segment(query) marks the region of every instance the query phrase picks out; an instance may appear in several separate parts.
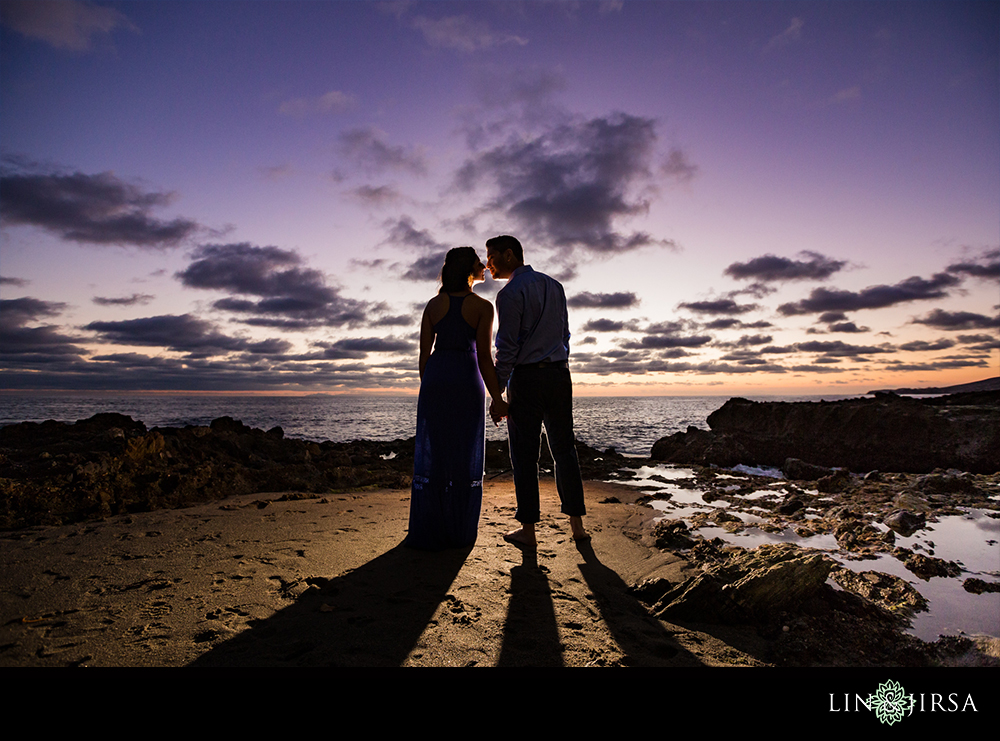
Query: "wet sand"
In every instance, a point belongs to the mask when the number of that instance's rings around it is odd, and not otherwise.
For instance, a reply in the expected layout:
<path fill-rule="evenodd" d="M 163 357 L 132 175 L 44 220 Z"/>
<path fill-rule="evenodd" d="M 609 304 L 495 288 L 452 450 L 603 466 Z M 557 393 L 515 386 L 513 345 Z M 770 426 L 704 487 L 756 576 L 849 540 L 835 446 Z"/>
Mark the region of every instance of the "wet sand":
<path fill-rule="evenodd" d="M 421 553 L 401 546 L 407 524 L 409 491 L 387 489 L 321 496 L 249 495 L 193 507 L 120 516 L 101 521 L 0 533 L 3 590 L 0 594 L 0 666 L 686 666 L 761 666 L 765 646 L 753 631 L 705 625 L 681 627 L 652 617 L 628 588 L 653 574 L 678 583 L 691 574 L 687 562 L 639 541 L 652 509 L 623 503 L 636 496 L 625 486 L 587 482 L 589 544 L 577 545 L 569 536 L 568 519 L 560 513 L 551 479 L 542 482 L 542 519 L 537 552 L 524 552 L 502 541 L 502 534 L 515 525 L 513 488 L 509 475 L 486 481 L 479 539 L 471 550 Z"/>

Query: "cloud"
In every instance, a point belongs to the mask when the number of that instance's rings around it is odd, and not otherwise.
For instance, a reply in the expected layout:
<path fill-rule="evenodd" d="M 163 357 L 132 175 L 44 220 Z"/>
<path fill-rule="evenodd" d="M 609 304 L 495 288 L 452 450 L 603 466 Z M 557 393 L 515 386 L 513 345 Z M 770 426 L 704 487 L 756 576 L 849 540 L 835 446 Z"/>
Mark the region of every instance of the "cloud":
<path fill-rule="evenodd" d="M 419 16 L 412 19 L 412 26 L 422 33 L 426 42 L 432 47 L 454 49 L 462 52 L 469 53 L 504 45 L 524 46 L 528 43 L 528 39 L 512 34 L 502 33 L 493 31 L 488 24 L 474 20 L 465 15 L 458 15 L 435 19 Z"/>
<path fill-rule="evenodd" d="M 900 345 L 900 349 L 908 351 L 934 351 L 951 348 L 957 343 L 952 339 L 943 338 L 933 342 L 919 341 L 914 341 Z"/>
<path fill-rule="evenodd" d="M 698 313 L 717 315 L 736 315 L 746 313 L 757 309 L 758 305 L 754 304 L 741 305 L 730 299 L 717 299 L 719 300 L 706 301 L 688 302 L 679 304 L 679 307 Z"/>
<path fill-rule="evenodd" d="M 787 316 L 827 312 L 841 312 L 858 310 L 883 308 L 906 302 L 941 298 L 948 295 L 947 289 L 957 286 L 962 279 L 947 273 L 936 273 L 930 280 L 914 276 L 894 285 L 881 285 L 871 286 L 858 292 L 834 289 L 815 288 L 807 299 L 780 305 L 777 311 Z"/>
<path fill-rule="evenodd" d="M 380 2 L 376 2 L 375 7 L 385 14 L 396 16 L 397 20 L 402 18 L 414 3 L 414 0 L 383 0 Z"/>
<path fill-rule="evenodd" d="M 357 108 L 357 100 L 353 95 L 339 91 L 334 90 L 319 96 L 292 99 L 282 102 L 279 107 L 279 113 L 300 118 L 313 113 L 341 113 Z"/>
<path fill-rule="evenodd" d="M 951 273 L 961 274 L 984 279 L 995 279 L 1000 277 L 1000 250 L 989 250 L 983 252 L 979 257 L 969 261 L 960 262 L 949 265 L 946 270 Z"/>
<path fill-rule="evenodd" d="M 414 261 L 402 275 L 403 279 L 419 281 L 436 281 L 440 277 L 446 254 L 444 251 L 428 255 L 421 257 Z"/>
<path fill-rule="evenodd" d="M 82 339 L 59 333 L 54 325 L 28 326 L 29 324 L 60 314 L 66 307 L 65 303 L 45 301 L 30 297 L 0 300 L 0 361 L 4 366 L 17 365 L 47 365 L 57 361 L 63 362 L 69 357 L 77 359 L 85 351 L 75 344 Z"/>
<path fill-rule="evenodd" d="M 774 50 L 794 43 L 800 40 L 804 21 L 800 18 L 796 17 L 791 19 L 788 27 L 780 33 L 770 38 L 764 48 L 763 52 L 769 52 Z"/>
<path fill-rule="evenodd" d="M 842 89 L 838 91 L 827 99 L 826 104 L 832 105 L 852 100 L 856 100 L 861 98 L 861 87 L 856 85 L 851 87 Z"/>
<path fill-rule="evenodd" d="M 977 350 L 990 350 L 1000 348 L 1000 338 L 985 334 L 978 334 L 974 335 L 957 335 L 958 341 L 964 344 L 971 345 L 970 349 Z"/>
<path fill-rule="evenodd" d="M 383 222 L 383 226 L 388 230 L 388 235 L 384 243 L 409 249 L 415 248 L 420 250 L 440 252 L 448 249 L 446 245 L 435 239 L 427 229 L 417 229 L 412 218 L 405 215 L 397 219 L 390 219 Z"/>
<path fill-rule="evenodd" d="M 419 381 L 412 360 L 394 364 L 328 362 L 314 359 L 308 363 L 296 363 L 245 353 L 226 358 L 216 356 L 197 358 L 152 357 L 137 353 L 113 353 L 94 357 L 92 362 L 66 362 L 56 366 L 36 367 L 29 371 L 7 371 L 3 377 L 7 388 L 49 388 L 135 390 L 180 390 L 229 391 L 233 389 L 264 391 L 296 389 L 322 391 L 333 389 L 412 389 Z"/>
<path fill-rule="evenodd" d="M 988 367 L 989 363 L 986 359 L 968 359 L 966 360 L 942 360 L 924 363 L 904 363 L 896 361 L 891 361 L 886 364 L 885 370 L 895 372 L 914 372 L 933 371 L 971 367 Z"/>
<path fill-rule="evenodd" d="M 253 355 L 280 355 L 287 352 L 292 347 L 291 343 L 286 340 L 278 338 L 272 338 L 261 341 L 248 343 L 245 348 L 246 352 Z"/>
<path fill-rule="evenodd" d="M 794 346 L 798 351 L 823 353 L 829 356 L 840 357 L 851 357 L 868 354 L 892 352 L 893 348 L 886 346 L 865 346 L 853 345 L 837 340 L 835 341 L 814 341 L 798 343 Z"/>
<path fill-rule="evenodd" d="M 201 227 L 191 220 L 179 218 L 168 221 L 158 220 L 151 215 L 151 210 L 168 205 L 175 198 L 172 193 L 146 192 L 108 172 L 92 175 L 80 173 L 29 172 L 13 166 L 9 160 L 0 172 L 0 199 L 5 221 L 12 225 L 26 225 L 38 227 L 71 241 L 94 244 L 109 244 L 157 249 L 176 247 L 194 235 Z"/>
<path fill-rule="evenodd" d="M 409 326 L 415 323 L 415 317 L 408 315 L 387 315 L 369 322 L 369 326 Z"/>
<path fill-rule="evenodd" d="M 936 308 L 925 317 L 912 319 L 912 323 L 922 324 L 945 330 L 966 330 L 995 328 L 1000 327 L 1000 317 L 989 317 L 985 315 L 966 311 L 951 312 Z"/>
<path fill-rule="evenodd" d="M 648 164 L 652 157 L 656 138 L 654 120 L 618 113 L 610 116 L 552 126 L 539 136 L 511 137 L 504 143 L 472 156 L 458 171 L 455 181 L 457 189 L 467 192 L 486 182 L 496 193 L 485 209 L 498 212 L 533 234 L 536 240 L 567 248 L 580 247 L 604 254 L 626 251 L 649 245 L 674 246 L 669 240 L 657 239 L 644 232 L 621 235 L 614 226 L 618 220 L 647 213 L 649 202 L 631 192 L 651 180 Z"/>
<path fill-rule="evenodd" d="M 338 289 L 327 285 L 324 274 L 314 269 L 302 267 L 303 260 L 296 252 L 272 246 L 259 247 L 244 243 L 204 245 L 194 251 L 192 264 L 175 275 L 186 287 L 221 290 L 234 295 L 260 297 L 257 301 L 233 298 L 220 299 L 212 305 L 218 309 L 252 316 L 241 320 L 248 325 L 301 329 L 320 326 L 340 326 L 364 323 L 371 312 L 381 307 L 341 296 Z"/>
<path fill-rule="evenodd" d="M 325 344 L 321 352 L 303 356 L 288 356 L 292 344 L 281 338 L 258 340 L 224 335 L 214 324 L 191 315 L 167 315 L 112 322 L 93 322 L 84 328 L 97 334 L 102 342 L 167 349 L 186 354 L 178 357 L 128 352 L 113 352 L 82 358 L 86 351 L 75 343 L 95 341 L 61 334 L 52 326 L 27 326 L 56 315 L 65 310 L 65 304 L 30 298 L 0 301 L 0 358 L 5 388 L 27 388 L 209 390 L 263 390 L 281 388 L 320 389 L 341 388 L 410 388 L 419 380 L 411 358 L 387 364 L 329 362 L 333 356 L 362 359 L 371 353 L 415 353 L 414 343 L 394 338 L 360 338 Z"/>
<path fill-rule="evenodd" d="M 853 322 L 837 322 L 829 325 L 828 328 L 830 332 L 853 333 L 862 333 L 870 331 L 870 327 L 859 327 Z"/>
<path fill-rule="evenodd" d="M 729 318 L 721 318 L 712 320 L 701 325 L 702 329 L 710 330 L 731 329 L 735 328 L 744 329 L 762 329 L 769 328 L 773 326 L 770 322 L 763 320 L 752 322 L 744 322 L 731 317 Z"/>
<path fill-rule="evenodd" d="M 19 326 L 30 321 L 34 321 L 41 317 L 54 316 L 62 312 L 66 307 L 66 303 L 45 301 L 29 297 L 14 299 L 0 300 L 0 306 L 3 310 L 0 314 L 0 319 Z"/>
<path fill-rule="evenodd" d="M 492 109 L 508 109 L 512 107 L 524 108 L 525 112 L 541 108 L 548 110 L 550 100 L 555 94 L 566 90 L 568 86 L 565 74 L 560 70 L 546 69 L 537 67 L 523 68 L 511 68 L 507 66 L 484 66 L 478 70 L 473 80 L 476 97 L 483 106 Z"/>
<path fill-rule="evenodd" d="M 365 338 L 349 338 L 330 343 L 317 343 L 318 347 L 324 348 L 322 356 L 327 359 L 364 359 L 370 353 L 412 354 L 417 347 L 413 342 L 392 337 L 367 337 Z"/>
<path fill-rule="evenodd" d="M 402 196 L 397 189 L 390 185 L 373 186 L 369 185 L 363 185 L 351 190 L 350 194 L 363 203 L 375 207 L 391 206 L 397 204 L 402 200 Z"/>
<path fill-rule="evenodd" d="M 389 219 L 382 223 L 388 234 L 383 244 L 399 248 L 409 253 L 416 251 L 425 253 L 407 265 L 401 275 L 405 280 L 433 281 L 438 279 L 449 247 L 435 239 L 427 229 L 418 229 L 411 217 L 404 215 L 396 219 Z"/>
<path fill-rule="evenodd" d="M 598 293 L 582 292 L 567 299 L 567 305 L 571 308 L 592 308 L 615 309 L 631 308 L 638 305 L 641 301 L 634 292 Z"/>
<path fill-rule="evenodd" d="M 661 172 L 682 182 L 689 182 L 694 178 L 698 171 L 698 166 L 694 165 L 687 159 L 687 155 L 681 150 L 677 148 L 672 148 L 661 167 Z"/>
<path fill-rule="evenodd" d="M 257 167 L 258 171 L 266 180 L 273 181 L 280 181 L 290 177 L 295 173 L 295 169 L 290 164 L 286 163 L 279 165 L 265 166 Z"/>
<path fill-rule="evenodd" d="M 811 251 L 803 251 L 798 255 L 808 257 L 808 260 L 794 260 L 769 254 L 752 259 L 744 263 L 734 263 L 725 268 L 724 273 L 738 280 L 751 279 L 768 282 L 806 280 L 823 280 L 840 270 L 846 265 L 846 261 L 839 261 Z"/>
<path fill-rule="evenodd" d="M 476 150 L 495 137 L 504 135 L 510 125 L 521 125 L 530 130 L 550 126 L 556 121 L 565 120 L 570 117 L 555 101 L 556 95 L 568 88 L 565 72 L 561 68 L 517 67 L 507 64 L 484 64 L 474 70 L 472 80 L 475 103 L 460 106 L 455 110 L 460 122 L 459 131 L 464 134 L 469 150 Z M 486 114 L 494 117 L 488 120 Z"/>
<path fill-rule="evenodd" d="M 758 334 L 756 335 L 744 335 L 733 344 L 738 347 L 765 345 L 773 341 L 773 337 L 770 335 L 764 335 Z"/>
<path fill-rule="evenodd" d="M 117 28 L 125 28 L 136 33 L 139 29 L 126 17 L 116 9 L 73 0 L 4 0 L 0 5 L 0 18 L 3 24 L 26 37 L 43 41 L 58 49 L 67 49 L 73 51 L 85 51 L 91 48 L 92 40 L 98 36 L 107 36 Z"/>
<path fill-rule="evenodd" d="M 620 331 L 625 328 L 626 324 L 620 321 L 614 321 L 606 319 L 597 319 L 589 321 L 582 326 L 583 331 L 608 332 L 615 332 Z"/>
<path fill-rule="evenodd" d="M 642 337 L 639 341 L 631 341 L 623 343 L 622 347 L 629 349 L 646 349 L 692 347 L 699 347 L 712 341 L 712 337 L 707 335 L 699 335 L 683 336 L 671 334 L 653 334 Z"/>
<path fill-rule="evenodd" d="M 165 315 L 118 321 L 94 321 L 83 328 L 95 332 L 104 340 L 129 346 L 135 345 L 163 347 L 174 351 L 194 353 L 198 355 L 217 355 L 237 351 L 246 350 L 250 343 L 245 339 L 223 335 L 209 322 L 189 314 L 179 315 Z"/>
<path fill-rule="evenodd" d="M 400 170 L 410 172 L 416 175 L 426 175 L 427 165 L 422 152 L 400 146 L 393 146 L 387 143 L 385 132 L 373 127 L 353 129 L 342 133 L 339 138 L 340 146 L 344 155 L 369 172 L 380 172 L 386 170 Z"/>
<path fill-rule="evenodd" d="M 7 276 L 0 276 L 0 285 L 8 285 L 18 287 L 23 287 L 29 285 L 29 280 Z"/>
<path fill-rule="evenodd" d="M 105 306 L 124 306 L 143 305 L 147 304 L 156 297 L 148 294 L 132 294 L 131 296 L 123 297 L 93 297 L 92 302 L 98 305 Z"/>

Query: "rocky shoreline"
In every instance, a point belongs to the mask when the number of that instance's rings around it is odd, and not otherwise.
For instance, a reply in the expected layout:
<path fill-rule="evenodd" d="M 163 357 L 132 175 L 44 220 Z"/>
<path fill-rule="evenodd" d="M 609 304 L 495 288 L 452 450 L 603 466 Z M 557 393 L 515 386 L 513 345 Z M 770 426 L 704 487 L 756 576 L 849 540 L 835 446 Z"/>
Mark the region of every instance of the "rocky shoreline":
<path fill-rule="evenodd" d="M 104 413 L 76 422 L 27 422 L 0 427 L 0 531 L 39 525 L 58 525 L 123 514 L 192 505 L 244 494 L 284 491 L 306 494 L 331 493 L 377 488 L 409 489 L 412 477 L 414 438 L 389 441 L 317 442 L 286 437 L 279 426 L 266 431 L 252 428 L 227 416 L 213 420 L 210 425 L 147 429 L 145 424 L 122 414 Z M 578 442 L 578 451 L 584 476 L 588 481 L 606 478 L 629 460 L 611 450 L 601 452 Z M 507 442 L 489 441 L 486 453 L 487 476 L 510 469 Z M 546 448 L 540 464 L 551 469 L 552 462 Z"/>
<path fill-rule="evenodd" d="M 839 467 L 858 473 L 877 471 L 928 473 L 939 468 L 989 474 L 1000 471 L 1000 391 L 955 394 L 927 399 L 914 399 L 889 393 L 876 394 L 874 398 L 861 398 L 830 402 L 756 402 L 734 397 L 708 417 L 709 431 L 692 427 L 655 442 L 650 458 L 662 462 L 730 467 L 738 464 L 782 466 L 789 457 L 825 467 Z"/>
<path fill-rule="evenodd" d="M 761 631 L 774 633 L 777 623 L 810 625 L 821 615 L 837 614 L 838 620 L 820 620 L 827 632 L 838 625 L 836 642 L 805 629 L 799 635 L 813 635 L 785 658 L 808 652 L 811 662 L 838 663 L 838 654 L 881 655 L 885 661 L 909 664 L 919 654 L 932 663 L 944 660 L 934 652 L 971 648 L 967 639 L 947 638 L 932 646 L 901 635 L 915 615 L 927 609 L 927 602 L 906 579 L 879 571 L 849 570 L 823 552 L 786 543 L 763 545 L 748 551 L 699 535 L 700 528 L 715 527 L 734 534 L 754 529 L 767 533 L 792 533 L 801 540 L 820 535 L 833 536 L 842 556 L 857 562 L 891 556 L 919 580 L 963 577 L 962 565 L 895 544 L 897 540 L 971 508 L 1000 520 L 1000 391 L 963 393 L 919 401 L 890 394 L 835 402 L 759 403 L 733 398 L 708 418 L 711 431 L 694 428 L 659 440 L 651 451 L 653 461 L 690 466 L 693 476 L 672 481 L 673 486 L 699 491 L 701 499 L 716 506 L 683 519 L 662 518 L 652 530 L 656 546 L 684 555 L 704 571 L 697 579 L 680 585 L 644 584 L 639 588 L 656 615 L 758 624 Z M 999 569 L 987 580 L 966 574 L 961 586 L 971 595 L 1000 591 Z M 753 474 L 754 467 L 780 468 L 782 478 Z M 672 494 L 652 491 L 645 500 L 670 499 Z M 728 470 L 736 465 L 743 469 L 737 478 Z"/>
<path fill-rule="evenodd" d="M 872 400 L 811 404 L 757 404 L 734 398 L 709 418 L 712 432 L 693 429 L 658 441 L 650 459 L 631 458 L 577 444 L 585 479 L 627 483 L 641 467 L 661 462 L 687 465 L 691 474 L 660 486 L 632 487 L 623 502 L 641 505 L 677 497 L 683 489 L 714 506 L 684 517 L 641 515 L 623 534 L 674 564 L 668 575 L 647 574 L 630 585 L 635 599 L 664 624 L 727 626 L 752 633 L 766 644 L 753 661 L 774 665 L 919 666 L 946 664 L 1000 664 L 1000 639 L 949 637 L 929 644 L 905 633 L 912 617 L 926 608 L 926 601 L 906 579 L 877 571 L 850 570 L 824 552 L 787 543 L 740 548 L 698 532 L 707 527 L 738 533 L 752 527 L 767 532 L 833 536 L 842 555 L 859 562 L 891 555 L 918 579 L 961 578 L 962 565 L 897 545 L 898 539 L 965 508 L 976 508 L 1000 519 L 1000 465 L 994 466 L 1000 393 L 920 401 L 881 395 Z M 285 502 L 347 493 L 363 497 L 364 491 L 409 489 L 414 439 L 383 442 L 322 443 L 286 438 L 279 427 L 263 432 L 224 416 L 206 427 L 152 428 L 119 414 L 101 414 L 75 423 L 23 423 L 0 428 L 0 530 L 15 531 L 188 506 L 237 496 L 281 492 Z M 487 449 L 487 480 L 505 475 L 509 465 L 505 443 L 490 443 Z M 998 572 L 985 579 L 966 575 L 962 585 L 970 596 L 998 591 Z M 780 466 L 785 477 L 777 480 L 745 469 L 736 477 L 728 469 L 738 463 Z M 876 460 L 864 449 L 879 448 Z M 868 444 L 851 443 L 852 434 Z"/>
<path fill-rule="evenodd" d="M 906 633 L 914 617 L 928 609 L 928 602 L 910 582 L 925 583 L 935 579 L 957 579 L 972 602 L 979 594 L 1000 592 L 1000 569 L 986 580 L 967 574 L 961 564 L 898 545 L 896 541 L 968 509 L 982 510 L 991 518 L 1000 519 L 1000 474 L 984 475 L 953 471 L 928 474 L 885 474 L 867 477 L 839 471 L 818 481 L 760 475 L 692 464 L 689 477 L 669 479 L 669 486 L 640 485 L 637 503 L 668 505 L 657 509 L 662 516 L 648 532 L 633 533 L 651 547 L 683 557 L 701 573 L 678 583 L 653 578 L 635 586 L 637 596 L 660 618 L 673 621 L 755 626 L 758 634 L 774 641 L 767 660 L 780 665 L 887 665 L 922 666 L 946 663 L 1000 665 L 1000 638 L 949 637 L 928 644 Z M 782 541 L 745 549 L 704 533 L 716 529 L 733 535 L 754 531 L 805 541 L 817 535 L 835 539 L 839 561 L 830 552 Z M 700 500 L 711 505 L 694 514 L 671 518 L 670 500 Z M 886 558 L 897 560 L 913 578 L 907 579 L 864 564 Z M 619 480 L 629 480 L 629 472 L 620 472 Z M 840 561 L 856 561 L 850 569 Z"/>

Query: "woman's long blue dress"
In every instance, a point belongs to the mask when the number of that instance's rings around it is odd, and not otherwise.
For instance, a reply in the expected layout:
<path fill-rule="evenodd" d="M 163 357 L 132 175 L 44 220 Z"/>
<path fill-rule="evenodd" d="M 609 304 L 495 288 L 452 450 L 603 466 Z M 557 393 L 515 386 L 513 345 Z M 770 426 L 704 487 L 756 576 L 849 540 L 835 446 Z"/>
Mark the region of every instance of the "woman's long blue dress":
<path fill-rule="evenodd" d="M 425 550 L 437 550 L 470 546 L 476 542 L 481 505 L 485 447 L 485 388 L 479 371 L 476 350 L 476 330 L 464 320 L 461 311 L 465 296 L 451 297 L 448 312 L 434 327 L 436 336 L 433 351 L 425 366 L 418 399 L 415 454 L 408 532 L 404 545 Z"/>

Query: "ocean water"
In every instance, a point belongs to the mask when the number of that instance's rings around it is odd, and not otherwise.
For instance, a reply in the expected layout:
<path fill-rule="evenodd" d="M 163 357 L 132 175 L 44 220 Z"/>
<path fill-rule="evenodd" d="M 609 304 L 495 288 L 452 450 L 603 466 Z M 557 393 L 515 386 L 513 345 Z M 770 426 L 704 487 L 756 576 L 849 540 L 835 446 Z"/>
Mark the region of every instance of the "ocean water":
<path fill-rule="evenodd" d="M 0 393 L 0 426 L 26 421 L 41 422 L 49 419 L 72 422 L 103 412 L 116 412 L 144 422 L 148 427 L 206 425 L 216 418 L 227 415 L 259 429 L 281 426 L 287 436 L 318 441 L 390 440 L 414 436 L 417 396 L 361 396 L 351 395 L 261 396 L 85 393 L 77 394 L 32 394 Z M 612 447 L 624 455 L 647 456 L 656 440 L 692 426 L 708 430 L 707 416 L 725 403 L 727 396 L 665 396 L 661 397 L 578 397 L 573 401 L 576 438 L 601 450 Z M 760 401 L 834 400 L 853 397 L 840 395 L 745 397 Z M 487 417 L 487 439 L 506 439 L 506 426 L 494 427 Z"/>

